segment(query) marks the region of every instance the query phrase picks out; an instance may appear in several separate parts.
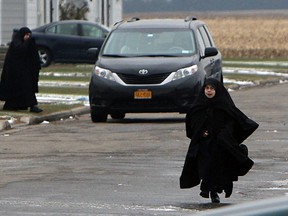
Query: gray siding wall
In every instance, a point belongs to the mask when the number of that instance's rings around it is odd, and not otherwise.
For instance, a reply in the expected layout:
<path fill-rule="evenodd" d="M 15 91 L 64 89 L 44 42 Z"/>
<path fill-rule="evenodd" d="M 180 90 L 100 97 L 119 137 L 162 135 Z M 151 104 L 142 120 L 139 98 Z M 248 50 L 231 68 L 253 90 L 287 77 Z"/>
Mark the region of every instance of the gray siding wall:
<path fill-rule="evenodd" d="M 10 41 L 13 30 L 13 28 L 18 28 L 26 25 L 26 19 L 23 17 L 26 17 L 26 1 L 20 0 L 2 0 L 1 11 L 1 31 L 2 35 L 1 40 L 2 38 L 1 44 L 5 44 Z"/>

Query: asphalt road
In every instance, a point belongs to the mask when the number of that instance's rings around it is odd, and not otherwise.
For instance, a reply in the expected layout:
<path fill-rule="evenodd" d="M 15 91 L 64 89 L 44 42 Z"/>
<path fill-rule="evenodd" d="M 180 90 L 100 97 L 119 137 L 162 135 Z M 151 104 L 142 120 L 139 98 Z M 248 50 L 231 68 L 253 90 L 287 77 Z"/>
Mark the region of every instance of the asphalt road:
<path fill-rule="evenodd" d="M 287 84 L 268 86 L 235 91 L 231 94 L 237 106 L 245 113 L 260 124 L 259 128 L 245 143 L 249 148 L 249 153 L 255 164 L 251 171 L 234 184 L 234 191 L 230 199 L 226 199 L 221 195 L 221 204 L 211 204 L 209 199 L 205 199 L 199 196 L 199 187 L 183 190 L 179 189 L 179 178 L 189 141 L 185 136 L 184 116 L 176 113 L 164 114 L 128 114 L 126 119 L 118 122 L 109 119 L 107 123 L 92 123 L 89 115 L 82 115 L 77 118 L 52 123 L 17 127 L 0 133 L 0 215 L 38 215 L 81 215 L 172 215 L 191 215 L 211 209 L 254 200 L 282 196 L 288 193 L 287 161 L 288 144 L 287 123 L 288 119 L 287 94 Z"/>

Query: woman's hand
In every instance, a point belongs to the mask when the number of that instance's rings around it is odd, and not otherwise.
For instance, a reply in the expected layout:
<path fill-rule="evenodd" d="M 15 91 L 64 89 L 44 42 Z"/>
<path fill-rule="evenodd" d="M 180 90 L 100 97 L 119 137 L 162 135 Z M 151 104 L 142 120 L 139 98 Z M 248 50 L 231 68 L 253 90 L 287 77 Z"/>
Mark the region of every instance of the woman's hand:
<path fill-rule="evenodd" d="M 203 135 L 201 136 L 206 137 L 209 135 L 209 134 L 207 130 L 203 133 Z"/>

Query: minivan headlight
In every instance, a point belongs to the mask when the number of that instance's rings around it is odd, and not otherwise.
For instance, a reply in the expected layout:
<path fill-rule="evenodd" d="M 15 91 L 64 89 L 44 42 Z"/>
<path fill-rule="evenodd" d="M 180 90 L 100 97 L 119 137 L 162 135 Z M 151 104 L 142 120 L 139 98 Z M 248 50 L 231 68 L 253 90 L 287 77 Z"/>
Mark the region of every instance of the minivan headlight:
<path fill-rule="evenodd" d="M 184 78 L 193 74 L 197 72 L 198 70 L 198 66 L 196 65 L 192 65 L 192 66 L 185 68 L 180 69 L 176 71 L 174 75 L 173 80 L 177 80 L 183 78 Z"/>
<path fill-rule="evenodd" d="M 102 68 L 97 66 L 95 66 L 94 72 L 97 76 L 113 81 L 115 81 L 115 79 L 111 71 L 107 69 Z"/>

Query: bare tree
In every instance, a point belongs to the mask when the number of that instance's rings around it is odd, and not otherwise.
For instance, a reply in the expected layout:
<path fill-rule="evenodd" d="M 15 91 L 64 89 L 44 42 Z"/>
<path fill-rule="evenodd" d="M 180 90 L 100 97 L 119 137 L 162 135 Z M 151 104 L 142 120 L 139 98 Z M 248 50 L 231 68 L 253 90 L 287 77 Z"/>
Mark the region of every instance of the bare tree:
<path fill-rule="evenodd" d="M 68 1 L 62 0 L 59 2 L 60 20 L 87 20 L 86 15 L 89 11 L 88 3 L 85 1 L 83 1 L 83 4 L 79 4 L 77 5 L 71 1 Z"/>

